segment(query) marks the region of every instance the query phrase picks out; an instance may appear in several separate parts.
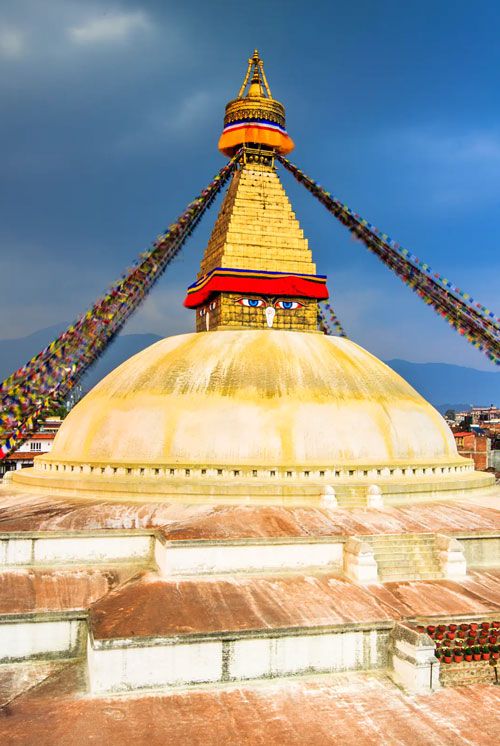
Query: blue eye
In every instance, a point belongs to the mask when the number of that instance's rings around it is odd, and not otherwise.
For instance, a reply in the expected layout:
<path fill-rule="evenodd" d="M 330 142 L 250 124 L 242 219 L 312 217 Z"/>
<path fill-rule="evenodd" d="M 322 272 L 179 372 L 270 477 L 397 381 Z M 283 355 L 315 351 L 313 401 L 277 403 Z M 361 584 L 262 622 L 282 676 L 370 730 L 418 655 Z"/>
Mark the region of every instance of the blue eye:
<path fill-rule="evenodd" d="M 237 301 L 242 305 L 247 307 L 256 308 L 261 307 L 264 305 L 264 301 L 260 299 L 250 298 L 241 298 Z"/>
<path fill-rule="evenodd" d="M 275 303 L 277 308 L 285 310 L 294 310 L 298 308 L 303 307 L 303 304 L 295 301 L 290 301 L 280 300 Z"/>

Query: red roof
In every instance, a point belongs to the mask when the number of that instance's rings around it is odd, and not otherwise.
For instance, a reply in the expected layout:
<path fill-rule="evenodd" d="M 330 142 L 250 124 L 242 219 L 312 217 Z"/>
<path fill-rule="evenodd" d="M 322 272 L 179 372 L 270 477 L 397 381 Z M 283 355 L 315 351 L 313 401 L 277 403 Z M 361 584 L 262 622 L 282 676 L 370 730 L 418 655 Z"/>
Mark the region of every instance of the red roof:
<path fill-rule="evenodd" d="M 38 451 L 28 451 L 24 452 L 16 451 L 9 454 L 5 459 L 5 461 L 14 460 L 33 460 L 36 456 L 44 455 L 48 452 Z"/>

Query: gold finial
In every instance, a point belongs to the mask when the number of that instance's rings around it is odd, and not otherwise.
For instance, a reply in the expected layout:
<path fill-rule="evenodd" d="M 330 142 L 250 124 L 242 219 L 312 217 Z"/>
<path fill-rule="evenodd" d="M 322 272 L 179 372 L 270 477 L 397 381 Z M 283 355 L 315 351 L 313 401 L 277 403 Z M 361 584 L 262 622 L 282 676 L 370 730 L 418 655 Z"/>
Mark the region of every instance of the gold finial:
<path fill-rule="evenodd" d="M 252 76 L 248 92 L 246 97 L 253 98 L 266 96 L 272 98 L 271 92 L 264 72 L 263 61 L 260 57 L 257 49 L 255 49 L 252 57 L 248 61 L 248 68 L 242 85 L 238 94 L 238 99 L 245 98 L 244 94 L 251 76 Z"/>

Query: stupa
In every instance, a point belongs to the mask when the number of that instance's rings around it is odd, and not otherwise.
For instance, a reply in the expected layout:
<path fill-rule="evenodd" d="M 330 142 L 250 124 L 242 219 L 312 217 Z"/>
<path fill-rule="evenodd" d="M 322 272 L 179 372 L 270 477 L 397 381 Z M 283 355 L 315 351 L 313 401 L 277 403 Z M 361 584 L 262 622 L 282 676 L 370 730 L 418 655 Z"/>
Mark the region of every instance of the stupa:
<path fill-rule="evenodd" d="M 452 743 L 464 716 L 477 723 L 481 735 L 468 743 L 485 743 L 498 727 L 498 689 L 490 688 L 494 669 L 486 660 L 467 667 L 441 664 L 432 630 L 439 624 L 486 624 L 493 635 L 500 613 L 500 516 L 494 476 L 474 470 L 473 462 L 458 455 L 452 434 L 440 414 L 388 366 L 349 339 L 324 335 L 318 328 L 318 305 L 332 290 L 318 269 L 277 173 L 274 155 L 289 153 L 294 145 L 286 130 L 284 106 L 272 97 L 259 54 L 254 52 L 238 97 L 227 105 L 219 149 L 227 156 L 242 148 L 242 158 L 227 191 L 195 281 L 187 290 L 185 305 L 196 313 L 196 332 L 164 339 L 125 362 L 98 384 L 68 415 L 49 454 L 36 459 L 34 468 L 16 472 L 0 493 L 3 584 L 0 590 L 0 679 L 16 692 L 6 733 L 36 743 L 47 728 L 74 743 L 117 743 L 133 730 L 138 743 L 163 742 L 167 732 L 176 744 L 196 743 L 202 727 L 205 743 L 372 743 L 376 731 L 382 743 L 407 743 L 413 726 L 423 743 Z M 473 684 L 474 692 L 455 708 L 455 685 Z M 414 724 L 415 701 L 426 722 Z"/>
<path fill-rule="evenodd" d="M 68 415 L 49 454 L 36 460 L 35 467 L 15 474 L 14 482 L 70 494 L 130 494 L 227 501 L 241 499 L 293 502 L 317 502 L 328 488 L 346 503 L 361 499 L 375 482 L 390 501 L 408 503 L 415 497 L 451 497 L 493 485 L 494 477 L 474 471 L 473 462 L 458 455 L 452 434 L 441 415 L 389 367 L 348 339 L 323 335 L 318 329 L 318 302 L 328 298 L 326 275 L 318 274 L 310 248 L 279 179 L 274 162 L 275 153 L 288 153 L 294 146 L 285 129 L 285 109 L 271 94 L 257 50 L 251 59 L 238 97 L 227 105 L 219 148 L 226 156 L 243 147 L 243 159 L 230 184 L 201 263 L 197 279 L 188 289 L 184 305 L 196 311 L 196 332 L 165 339 L 130 359 L 99 383 Z"/>

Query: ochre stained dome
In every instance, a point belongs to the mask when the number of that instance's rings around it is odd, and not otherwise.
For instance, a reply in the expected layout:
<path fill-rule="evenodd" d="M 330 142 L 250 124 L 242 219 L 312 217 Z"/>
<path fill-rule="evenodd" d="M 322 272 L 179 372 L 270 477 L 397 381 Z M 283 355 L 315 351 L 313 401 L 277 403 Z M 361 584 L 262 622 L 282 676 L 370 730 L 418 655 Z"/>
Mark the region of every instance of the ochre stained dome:
<path fill-rule="evenodd" d="M 382 362 L 351 341 L 316 333 L 258 330 L 239 330 L 181 335 L 164 339 L 126 361 L 97 385 L 69 414 L 56 438 L 52 452 L 38 461 L 113 465 L 144 464 L 243 467 L 247 465 L 284 468 L 345 465 L 443 464 L 459 461 L 452 434 L 440 414 L 407 383 Z"/>

